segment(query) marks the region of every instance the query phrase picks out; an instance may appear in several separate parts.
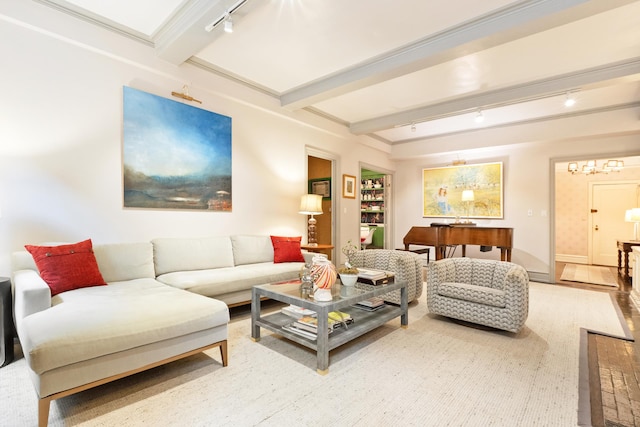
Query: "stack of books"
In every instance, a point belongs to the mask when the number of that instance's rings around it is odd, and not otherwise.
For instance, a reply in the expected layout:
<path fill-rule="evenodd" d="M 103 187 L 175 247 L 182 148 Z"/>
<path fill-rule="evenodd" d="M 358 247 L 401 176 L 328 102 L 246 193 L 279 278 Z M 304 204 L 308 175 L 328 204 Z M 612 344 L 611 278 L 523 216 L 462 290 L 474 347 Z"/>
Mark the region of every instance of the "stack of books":
<path fill-rule="evenodd" d="M 375 311 L 380 309 L 385 306 L 384 300 L 379 297 L 375 297 L 359 302 L 353 305 L 355 307 L 367 311 Z"/>
<path fill-rule="evenodd" d="M 316 312 L 312 310 L 303 308 L 295 305 L 291 305 L 282 308 L 281 311 L 282 313 L 294 318 L 297 319 L 301 318 L 305 316 L 317 316 Z"/>
<path fill-rule="evenodd" d="M 291 324 L 284 325 L 283 329 L 311 339 L 317 339 L 318 325 L 318 321 L 317 317 L 311 316 L 304 316 L 299 318 Z M 335 329 L 342 328 L 347 328 L 349 324 L 353 323 L 353 318 L 347 313 L 335 311 L 330 313 L 329 312 L 328 323 L 329 334 L 333 333 Z"/>
<path fill-rule="evenodd" d="M 389 271 L 359 268 L 358 279 L 357 281 L 361 283 L 373 285 L 381 285 L 394 283 L 394 273 Z"/>

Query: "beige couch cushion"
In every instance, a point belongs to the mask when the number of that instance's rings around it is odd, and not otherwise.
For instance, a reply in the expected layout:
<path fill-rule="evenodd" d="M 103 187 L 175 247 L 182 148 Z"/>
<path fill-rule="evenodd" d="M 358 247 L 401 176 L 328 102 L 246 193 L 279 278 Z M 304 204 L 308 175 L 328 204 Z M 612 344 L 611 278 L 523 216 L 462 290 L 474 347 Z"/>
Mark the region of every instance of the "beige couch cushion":
<path fill-rule="evenodd" d="M 183 238 L 158 238 L 152 240 L 154 251 L 155 273 L 157 276 L 168 272 L 197 270 L 230 267 L 234 267 L 233 251 L 230 237 L 225 236 L 223 237 Z"/>
<path fill-rule="evenodd" d="M 249 290 L 255 285 L 287 280 L 297 279 L 304 263 L 282 263 L 276 264 L 271 262 L 265 263 L 241 265 L 236 267 L 169 273 L 158 276 L 157 280 L 177 288 L 183 289 L 206 296 L 216 296 L 242 290 Z"/>
<path fill-rule="evenodd" d="M 234 260 L 235 265 L 255 264 L 257 263 L 272 262 L 274 259 L 274 251 L 270 236 L 260 236 L 236 235 L 231 237 Z"/>
<path fill-rule="evenodd" d="M 153 257 L 153 247 L 151 243 L 147 242 L 141 243 L 130 243 L 114 244 L 94 245 L 93 249 L 101 273 L 106 282 L 113 282 L 129 280 L 139 278 L 155 278 L 154 262 Z"/>
<path fill-rule="evenodd" d="M 228 308 L 223 302 L 173 288 L 160 283 L 153 279 L 143 278 L 124 282 L 111 283 L 107 286 L 85 288 L 59 294 L 52 298 L 52 307 L 24 318 L 22 322 L 21 344 L 34 372 L 39 374 L 55 368 L 165 340 L 226 324 L 229 320 Z"/>

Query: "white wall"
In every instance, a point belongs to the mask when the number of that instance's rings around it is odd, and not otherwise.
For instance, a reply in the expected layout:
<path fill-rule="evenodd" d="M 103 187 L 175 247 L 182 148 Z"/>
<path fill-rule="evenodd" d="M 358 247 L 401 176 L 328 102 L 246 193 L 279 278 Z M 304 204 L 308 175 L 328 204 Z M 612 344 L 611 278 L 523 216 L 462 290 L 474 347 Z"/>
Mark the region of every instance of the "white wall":
<path fill-rule="evenodd" d="M 600 158 L 599 154 L 625 156 L 637 155 L 640 151 L 640 137 L 639 133 L 621 134 L 615 128 L 630 119 L 628 112 L 623 112 L 620 117 L 610 113 L 586 116 L 582 120 L 599 124 L 598 130 L 608 135 L 586 137 L 580 136 L 576 139 L 529 141 L 536 131 L 530 127 L 520 129 L 520 133 L 512 135 L 509 143 L 496 147 L 477 148 L 486 140 L 498 140 L 504 136 L 504 130 L 487 130 L 480 134 L 467 137 L 466 141 L 461 140 L 460 135 L 414 144 L 413 148 L 421 157 L 410 159 L 398 159 L 396 166 L 396 203 L 403 209 L 397 209 L 395 235 L 396 247 L 402 246 L 402 238 L 412 226 L 425 226 L 442 220 L 422 217 L 422 169 L 449 165 L 458 158 L 466 160 L 468 164 L 500 161 L 504 162 L 504 220 L 474 220 L 479 226 L 514 227 L 514 245 L 512 261 L 521 264 L 538 280 L 548 281 L 552 268 L 553 242 L 552 219 L 554 208 L 552 197 L 553 193 L 551 159 L 586 158 Z M 500 259 L 500 252 L 496 250 L 483 254 L 475 248 L 468 248 L 468 254 L 482 258 Z M 572 118 L 570 123 L 566 122 L 555 134 L 570 135 L 573 129 L 584 129 L 579 126 L 572 128 L 570 124 L 576 125 L 578 118 Z M 447 147 L 456 146 L 456 150 L 428 153 L 433 147 Z M 395 156 L 404 155 L 410 148 L 408 143 L 393 152 Z M 636 123 L 640 114 L 636 108 Z M 532 217 L 527 215 L 529 208 L 533 213 Z"/>
<path fill-rule="evenodd" d="M 530 272 L 547 274 L 550 268 L 552 234 L 549 217 L 540 214 L 552 211 L 549 158 L 567 159 L 612 153 L 620 155 L 640 155 L 640 108 L 632 107 L 551 121 L 527 123 L 400 144 L 392 148 L 374 140 L 351 135 L 346 128 L 303 111 L 289 112 L 280 108 L 277 100 L 189 65 L 176 67 L 158 59 L 152 48 L 30 1 L 0 2 L 0 210 L 0 275 L 9 275 L 9 254 L 26 244 L 47 241 L 75 241 L 90 237 L 97 243 L 147 240 L 158 236 L 223 235 L 235 233 L 281 233 L 305 235 L 306 218 L 296 213 L 299 196 L 306 192 L 306 148 L 327 151 L 336 161 L 336 246 L 359 238 L 359 200 L 340 198 L 342 173 L 358 176 L 360 161 L 383 170 L 395 171 L 393 245 L 400 248 L 403 237 L 412 225 L 428 225 L 432 220 L 421 216 L 421 168 L 448 165 L 459 157 L 473 163 L 502 160 L 505 165 L 505 220 L 479 221 L 480 225 L 515 227 L 514 261 L 523 264 Z M 181 91 L 184 84 L 189 84 L 191 95 L 203 101 L 202 108 L 233 117 L 233 213 L 134 210 L 122 208 L 122 87 L 126 85 L 171 99 L 170 91 Z M 497 257 L 496 251 L 473 255 Z M 532 218 L 526 215 L 528 208 L 534 211 Z"/>
<path fill-rule="evenodd" d="M 306 149 L 311 146 L 328 152 L 337 159 L 336 205 L 340 213 L 337 226 L 338 243 L 358 237 L 359 206 L 356 200 L 342 199 L 340 185 L 342 173 L 357 175 L 359 160 L 363 158 L 383 168 L 394 168 L 386 152 L 369 147 L 382 147 L 378 142 L 353 136 L 343 127 L 304 112 L 290 112 L 280 109 L 276 100 L 187 65 L 176 67 L 158 60 L 152 48 L 84 23 L 33 2 L 13 2 L 0 6 L 0 65 L 2 72 L 0 92 L 0 275 L 10 275 L 10 253 L 28 243 L 92 239 L 96 243 L 143 241 L 162 236 L 253 234 L 306 235 L 306 217 L 297 213 L 299 198 L 307 190 Z M 190 94 L 203 101 L 202 108 L 233 117 L 233 212 L 165 211 L 122 208 L 122 89 L 124 85 L 173 99 L 170 91 L 181 91 L 184 84 L 190 84 Z"/>

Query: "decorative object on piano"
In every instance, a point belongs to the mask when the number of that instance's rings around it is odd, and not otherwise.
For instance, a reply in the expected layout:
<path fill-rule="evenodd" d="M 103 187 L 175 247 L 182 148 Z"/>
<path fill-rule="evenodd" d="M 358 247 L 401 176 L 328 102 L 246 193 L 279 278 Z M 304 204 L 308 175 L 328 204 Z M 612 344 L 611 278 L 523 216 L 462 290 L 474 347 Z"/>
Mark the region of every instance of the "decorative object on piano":
<path fill-rule="evenodd" d="M 356 283 L 358 276 L 359 270 L 350 263 L 354 255 L 358 250 L 358 247 L 356 246 L 349 240 L 346 245 L 342 247 L 342 253 L 345 255 L 346 259 L 344 267 L 340 268 L 338 272 L 340 276 L 341 283 L 346 286 L 352 286 Z"/>
<path fill-rule="evenodd" d="M 640 208 L 633 208 L 626 211 L 625 216 L 625 221 L 634 223 L 634 236 L 632 240 L 636 241 L 640 240 L 638 229 L 638 225 L 640 222 Z"/>
<path fill-rule="evenodd" d="M 423 169 L 423 186 L 422 190 L 423 198 L 423 217 L 447 217 L 452 218 L 461 217 L 467 212 L 467 221 L 471 219 L 467 208 L 471 206 L 468 201 L 464 201 L 462 197 L 465 190 L 472 190 L 474 195 L 473 206 L 473 218 L 494 219 L 503 219 L 503 163 L 499 162 L 470 165 L 467 164 L 435 168 Z"/>
<path fill-rule="evenodd" d="M 310 215 L 308 222 L 308 246 L 317 246 L 316 233 L 316 220 L 313 215 L 318 215 L 323 213 L 322 206 L 322 196 L 315 194 L 306 194 L 301 197 L 299 212 L 301 214 Z"/>
<path fill-rule="evenodd" d="M 602 173 L 607 174 L 611 172 L 620 172 L 624 167 L 624 161 L 620 160 L 609 160 L 604 163 L 602 169 L 597 169 L 597 160 L 589 160 L 580 168 L 577 162 L 568 162 L 568 171 L 572 174 L 581 173 L 586 175 L 593 174 Z"/>
<path fill-rule="evenodd" d="M 324 256 L 319 254 L 313 257 L 313 263 L 311 269 L 311 275 L 313 279 L 315 292 L 314 293 L 314 299 L 317 301 L 331 301 L 332 299 L 331 289 L 337 278 L 337 274 L 336 267 Z"/>
<path fill-rule="evenodd" d="M 466 205 L 466 218 L 467 218 L 464 222 L 464 223 L 471 224 L 472 222 L 470 218 L 470 207 L 471 205 L 474 201 L 474 191 L 472 190 L 463 190 L 462 194 L 461 199 Z"/>

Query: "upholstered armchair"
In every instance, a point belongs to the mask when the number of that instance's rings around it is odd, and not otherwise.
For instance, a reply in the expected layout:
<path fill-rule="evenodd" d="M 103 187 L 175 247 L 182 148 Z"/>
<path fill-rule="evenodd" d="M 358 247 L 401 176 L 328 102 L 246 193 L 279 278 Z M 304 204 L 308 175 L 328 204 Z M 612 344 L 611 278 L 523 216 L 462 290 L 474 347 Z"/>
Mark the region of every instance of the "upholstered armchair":
<path fill-rule="evenodd" d="M 518 332 L 524 324 L 528 316 L 529 288 L 529 276 L 522 266 L 508 262 L 462 257 L 464 258 L 449 258 L 433 262 L 428 265 L 427 294 L 428 309 L 431 313 L 492 327 L 512 332 Z"/>
<path fill-rule="evenodd" d="M 411 252 L 383 249 L 371 249 L 365 250 L 357 251 L 351 259 L 351 263 L 356 267 L 373 269 L 390 271 L 395 272 L 395 281 L 407 281 L 408 302 L 410 302 L 418 298 L 422 295 L 423 288 L 422 259 L 416 254 Z M 385 301 L 397 304 L 401 303 L 399 290 L 382 295 L 382 297 Z M 355 286 L 368 286 L 359 283 Z"/>

